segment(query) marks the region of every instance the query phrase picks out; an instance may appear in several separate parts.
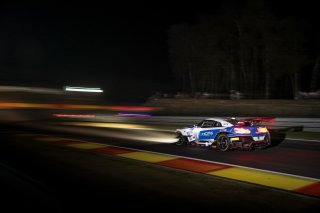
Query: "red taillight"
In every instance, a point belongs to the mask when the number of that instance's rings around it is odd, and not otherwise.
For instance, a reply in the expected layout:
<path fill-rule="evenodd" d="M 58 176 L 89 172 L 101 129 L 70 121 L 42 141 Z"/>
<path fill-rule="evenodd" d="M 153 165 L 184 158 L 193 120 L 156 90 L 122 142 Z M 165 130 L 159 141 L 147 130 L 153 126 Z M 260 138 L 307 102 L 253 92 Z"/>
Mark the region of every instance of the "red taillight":
<path fill-rule="evenodd" d="M 248 129 L 242 128 L 234 128 L 235 133 L 242 134 L 249 134 L 252 132 Z"/>
<path fill-rule="evenodd" d="M 257 132 L 257 134 L 262 133 L 267 133 L 268 131 L 266 127 L 258 127 L 257 130 L 256 134 Z"/>

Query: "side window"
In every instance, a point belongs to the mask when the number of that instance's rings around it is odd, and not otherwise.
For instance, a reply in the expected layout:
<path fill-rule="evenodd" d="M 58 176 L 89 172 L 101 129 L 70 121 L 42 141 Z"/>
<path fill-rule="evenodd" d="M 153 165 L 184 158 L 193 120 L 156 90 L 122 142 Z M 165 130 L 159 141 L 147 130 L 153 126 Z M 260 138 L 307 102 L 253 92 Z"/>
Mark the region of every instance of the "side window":
<path fill-rule="evenodd" d="M 214 127 L 215 121 L 207 120 L 206 122 L 205 120 L 202 126 L 202 128 L 210 128 Z"/>
<path fill-rule="evenodd" d="M 222 127 L 222 124 L 220 122 L 216 122 L 215 125 L 215 127 Z"/>
<path fill-rule="evenodd" d="M 204 120 L 201 126 L 203 128 L 207 128 L 207 123 L 209 122 L 205 120 L 205 122 Z"/>
<path fill-rule="evenodd" d="M 202 127 L 202 125 L 203 125 L 205 121 L 204 120 L 197 124 L 198 127 Z"/>

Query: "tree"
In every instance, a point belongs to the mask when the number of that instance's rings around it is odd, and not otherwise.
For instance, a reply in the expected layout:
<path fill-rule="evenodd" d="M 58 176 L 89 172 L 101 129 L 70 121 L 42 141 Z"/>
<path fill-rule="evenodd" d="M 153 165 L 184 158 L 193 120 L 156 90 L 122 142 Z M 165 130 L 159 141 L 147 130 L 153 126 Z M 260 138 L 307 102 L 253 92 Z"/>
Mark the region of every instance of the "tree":
<path fill-rule="evenodd" d="M 320 66 L 320 56 L 319 54 L 316 60 L 315 60 L 312 76 L 310 87 L 310 91 L 316 91 L 316 89 L 318 89 L 320 78 L 319 80 Z"/>
<path fill-rule="evenodd" d="M 228 1 L 222 5 L 221 14 L 215 15 L 200 16 L 193 24 L 184 24 L 173 26 L 169 31 L 170 56 L 174 71 L 178 79 L 182 81 L 182 90 L 193 93 L 197 91 L 220 93 L 226 93 L 230 90 L 237 90 L 245 93 L 248 98 L 255 98 L 292 97 L 296 95 L 300 86 L 299 77 L 300 73 L 310 61 L 305 46 L 305 35 L 304 22 L 298 19 L 290 17 L 278 17 L 271 13 L 265 0 L 247 0 L 243 5 L 236 7 Z M 291 89 L 287 90 L 287 85 L 277 82 L 288 82 Z M 313 79 L 317 79 L 317 71 L 313 71 Z M 313 70 L 319 70 L 317 65 Z M 280 90 L 283 94 L 279 95 Z M 290 94 L 286 93 L 291 90 Z"/>

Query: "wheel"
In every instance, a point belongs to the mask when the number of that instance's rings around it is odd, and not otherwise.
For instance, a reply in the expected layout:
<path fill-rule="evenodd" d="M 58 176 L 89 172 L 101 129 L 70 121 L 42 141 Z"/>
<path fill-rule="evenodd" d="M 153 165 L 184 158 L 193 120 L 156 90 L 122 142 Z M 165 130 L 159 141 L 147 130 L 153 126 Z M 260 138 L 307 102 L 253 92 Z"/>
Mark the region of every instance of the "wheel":
<path fill-rule="evenodd" d="M 259 149 L 264 149 L 271 145 L 271 138 L 269 133 L 267 134 L 266 134 L 264 142 L 266 143 L 262 144 L 260 144 L 254 148 Z"/>
<path fill-rule="evenodd" d="M 188 141 L 186 137 L 180 134 L 178 137 L 179 139 L 175 144 L 178 146 L 186 145 Z"/>
<path fill-rule="evenodd" d="M 222 134 L 218 135 L 218 136 L 216 140 L 217 142 L 217 149 L 221 151 L 226 151 L 231 147 L 231 143 L 230 140 L 226 134 Z"/>

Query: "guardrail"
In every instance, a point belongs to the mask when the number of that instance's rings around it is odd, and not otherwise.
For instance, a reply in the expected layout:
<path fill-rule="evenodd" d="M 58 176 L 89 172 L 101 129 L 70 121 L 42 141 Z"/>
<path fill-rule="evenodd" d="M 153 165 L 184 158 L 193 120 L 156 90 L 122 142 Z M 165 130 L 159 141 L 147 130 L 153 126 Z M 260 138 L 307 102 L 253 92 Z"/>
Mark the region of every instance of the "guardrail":
<path fill-rule="evenodd" d="M 119 122 L 145 123 L 156 124 L 180 125 L 190 125 L 198 123 L 208 117 L 188 117 L 182 116 L 184 117 L 176 116 L 157 116 L 138 118 L 134 117 L 134 118 L 129 117 L 121 118 L 116 118 L 112 116 L 108 116 L 110 121 Z M 301 131 L 316 132 L 320 132 L 320 118 L 275 118 L 274 122 L 273 127 L 287 127 L 292 128 L 293 131 Z"/>
<path fill-rule="evenodd" d="M 208 117 L 198 116 L 161 116 L 139 117 L 119 117 L 111 115 L 101 114 L 100 111 L 94 119 L 95 121 L 108 122 L 117 122 L 154 124 L 169 125 L 173 125 L 186 126 L 198 123 Z M 0 121 L 7 122 L 21 122 L 31 120 L 35 120 L 52 119 L 52 113 L 56 113 L 58 110 L 41 110 L 37 111 L 23 110 L 0 110 Z M 276 127 L 292 128 L 292 131 L 301 131 L 316 132 L 320 132 L 320 118 L 275 118 L 275 123 L 271 126 Z M 239 117 L 240 120 L 243 117 Z"/>

